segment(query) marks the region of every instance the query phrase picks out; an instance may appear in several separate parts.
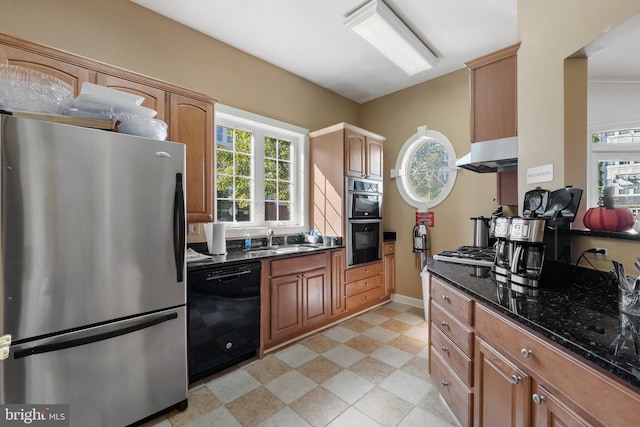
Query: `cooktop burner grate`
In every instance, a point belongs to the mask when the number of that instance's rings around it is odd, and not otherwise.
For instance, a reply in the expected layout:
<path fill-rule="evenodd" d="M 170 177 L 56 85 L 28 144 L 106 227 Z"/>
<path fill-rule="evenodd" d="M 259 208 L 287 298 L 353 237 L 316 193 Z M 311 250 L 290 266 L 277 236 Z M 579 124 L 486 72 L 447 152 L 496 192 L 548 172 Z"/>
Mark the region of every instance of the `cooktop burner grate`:
<path fill-rule="evenodd" d="M 432 256 L 436 260 L 470 265 L 483 266 L 492 266 L 495 258 L 495 250 L 490 247 L 462 246 L 455 250 L 444 251 Z"/>

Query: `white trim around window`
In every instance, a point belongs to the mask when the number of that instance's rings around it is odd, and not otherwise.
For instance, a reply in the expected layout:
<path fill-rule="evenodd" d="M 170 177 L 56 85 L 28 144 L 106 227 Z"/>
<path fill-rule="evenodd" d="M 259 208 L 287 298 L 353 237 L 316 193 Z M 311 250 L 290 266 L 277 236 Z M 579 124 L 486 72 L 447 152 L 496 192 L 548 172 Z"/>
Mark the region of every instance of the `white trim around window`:
<path fill-rule="evenodd" d="M 309 222 L 309 214 L 308 210 L 309 202 L 309 146 L 308 129 L 221 104 L 215 104 L 215 126 L 219 125 L 247 130 L 254 133 L 255 149 L 254 179 L 252 192 L 254 199 L 252 203 L 253 210 L 256 214 L 250 223 L 230 223 L 226 228 L 226 237 L 240 238 L 247 234 L 257 237 L 265 235 L 268 228 L 274 230 L 275 235 L 293 235 L 308 230 Z M 292 180 L 292 190 L 296 196 L 291 221 L 279 223 L 264 220 L 264 168 L 258 166 L 264 165 L 264 146 L 263 142 L 265 136 L 291 141 L 295 146 L 295 171 Z"/>

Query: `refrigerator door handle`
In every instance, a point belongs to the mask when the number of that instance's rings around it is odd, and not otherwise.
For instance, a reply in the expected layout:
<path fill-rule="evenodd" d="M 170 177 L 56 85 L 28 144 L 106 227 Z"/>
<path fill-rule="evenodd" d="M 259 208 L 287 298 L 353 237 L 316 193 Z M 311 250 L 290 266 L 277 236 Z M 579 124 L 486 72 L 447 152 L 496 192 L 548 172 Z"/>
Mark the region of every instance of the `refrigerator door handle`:
<path fill-rule="evenodd" d="M 173 233 L 175 261 L 177 272 L 177 282 L 183 282 L 184 278 L 185 246 L 185 204 L 182 180 L 182 173 L 176 173 L 176 183 L 174 205 Z"/>
<path fill-rule="evenodd" d="M 53 344 L 45 344 L 16 351 L 14 354 L 14 359 L 18 359 L 34 355 L 66 349 L 89 344 L 113 338 L 151 327 L 158 324 L 174 319 L 178 318 L 177 312 L 172 312 L 138 324 L 124 327 L 119 329 L 90 336 L 52 343 Z"/>

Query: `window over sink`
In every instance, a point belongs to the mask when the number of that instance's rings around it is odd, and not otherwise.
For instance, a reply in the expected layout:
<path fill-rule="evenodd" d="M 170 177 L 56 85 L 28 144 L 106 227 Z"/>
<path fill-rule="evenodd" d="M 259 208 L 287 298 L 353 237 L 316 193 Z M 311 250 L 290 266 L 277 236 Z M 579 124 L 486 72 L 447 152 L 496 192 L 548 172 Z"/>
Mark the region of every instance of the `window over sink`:
<path fill-rule="evenodd" d="M 281 234 L 301 232 L 307 229 L 308 215 L 304 207 L 308 205 L 308 180 L 305 176 L 308 160 L 308 130 L 262 116 L 223 105 L 217 104 L 215 118 L 216 194 L 216 217 L 218 222 L 228 223 L 227 235 L 237 237 L 254 232 L 261 235 L 268 227 Z"/>

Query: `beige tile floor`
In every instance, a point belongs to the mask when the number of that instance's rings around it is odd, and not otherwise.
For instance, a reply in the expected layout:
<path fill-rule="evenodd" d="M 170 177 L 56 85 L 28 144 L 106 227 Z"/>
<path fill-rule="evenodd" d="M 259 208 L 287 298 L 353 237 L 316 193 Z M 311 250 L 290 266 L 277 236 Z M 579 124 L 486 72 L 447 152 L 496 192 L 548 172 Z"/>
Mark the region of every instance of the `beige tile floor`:
<path fill-rule="evenodd" d="M 211 378 L 192 384 L 189 393 L 189 408 L 184 412 L 173 411 L 147 423 L 145 427 L 275 426 L 292 427 L 321 426 L 338 427 L 409 426 L 434 427 L 455 426 L 456 423 L 442 402 L 427 372 L 427 328 L 422 309 L 392 302 L 372 311 L 362 314 L 277 351 Z"/>

